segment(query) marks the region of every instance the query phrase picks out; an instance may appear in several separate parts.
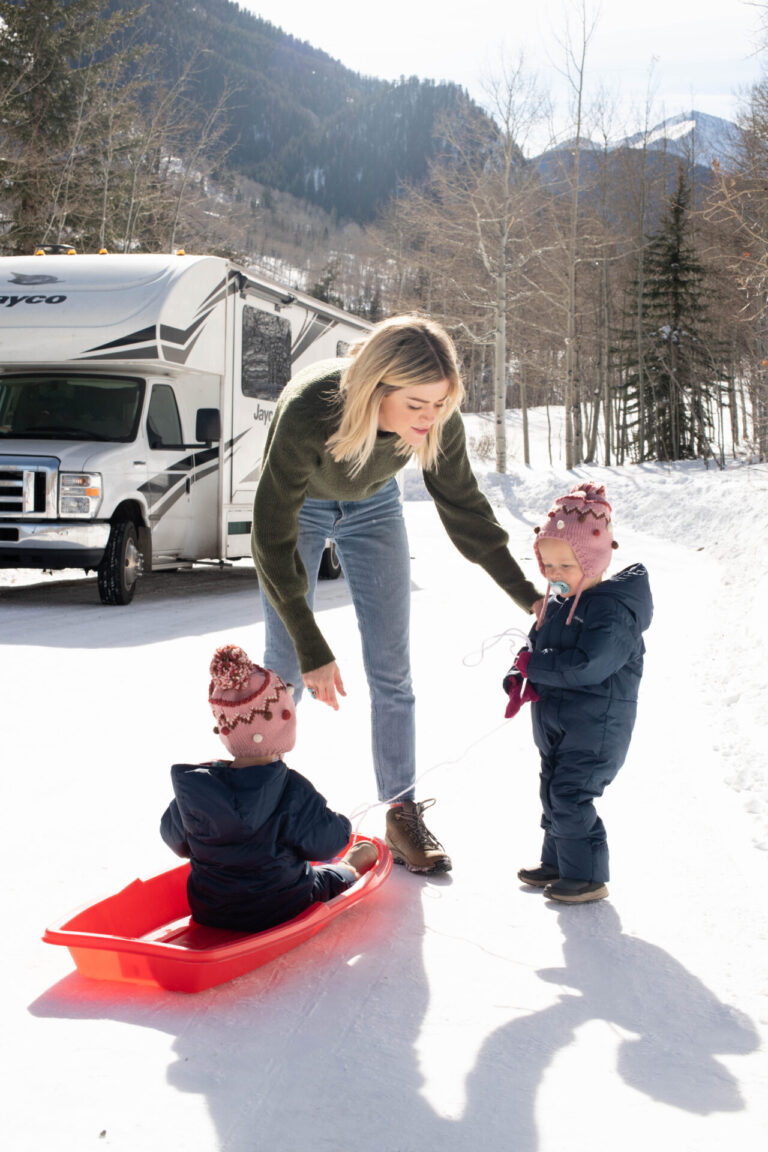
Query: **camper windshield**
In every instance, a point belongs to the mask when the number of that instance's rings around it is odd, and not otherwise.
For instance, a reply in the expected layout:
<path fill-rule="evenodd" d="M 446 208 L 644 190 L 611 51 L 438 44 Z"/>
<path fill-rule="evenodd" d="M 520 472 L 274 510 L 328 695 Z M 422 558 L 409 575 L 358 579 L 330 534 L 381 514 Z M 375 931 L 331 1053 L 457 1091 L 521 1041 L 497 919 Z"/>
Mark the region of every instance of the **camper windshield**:
<path fill-rule="evenodd" d="M 144 392 L 144 381 L 135 379 L 69 375 L 36 374 L 20 376 L 0 376 L 0 439 L 43 439 L 130 442 L 135 438 L 139 422 Z"/>

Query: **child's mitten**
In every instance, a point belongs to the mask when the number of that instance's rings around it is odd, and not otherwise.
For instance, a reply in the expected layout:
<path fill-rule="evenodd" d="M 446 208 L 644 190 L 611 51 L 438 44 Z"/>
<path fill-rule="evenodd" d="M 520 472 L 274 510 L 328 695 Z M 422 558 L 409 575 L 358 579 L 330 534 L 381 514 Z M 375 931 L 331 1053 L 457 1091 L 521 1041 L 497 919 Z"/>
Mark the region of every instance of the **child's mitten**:
<path fill-rule="evenodd" d="M 531 653 L 525 648 L 519 651 L 511 668 L 504 679 L 503 684 L 504 689 L 508 696 L 508 701 L 505 713 L 505 718 L 513 718 L 519 711 L 523 704 L 540 700 L 538 694 L 526 677 L 527 668 Z"/>
<path fill-rule="evenodd" d="M 508 701 L 505 712 L 505 719 L 513 718 L 519 712 L 522 702 L 522 689 L 523 681 L 521 677 L 513 673 L 509 673 L 505 679 L 504 684 L 507 690 L 508 696 Z"/>

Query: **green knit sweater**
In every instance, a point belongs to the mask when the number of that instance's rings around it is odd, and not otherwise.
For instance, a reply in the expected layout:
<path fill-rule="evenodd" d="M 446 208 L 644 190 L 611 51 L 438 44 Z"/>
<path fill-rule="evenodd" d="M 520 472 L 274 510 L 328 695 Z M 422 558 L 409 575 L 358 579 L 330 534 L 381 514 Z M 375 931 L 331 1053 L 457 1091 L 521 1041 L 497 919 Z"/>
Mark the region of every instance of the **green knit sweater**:
<path fill-rule="evenodd" d="M 403 468 L 409 458 L 396 452 L 397 435 L 380 433 L 373 452 L 357 477 L 349 478 L 348 464 L 335 462 L 324 445 L 340 421 L 339 382 L 346 361 L 336 359 L 313 364 L 296 375 L 283 390 L 268 434 L 254 506 L 252 550 L 260 585 L 284 623 L 295 645 L 302 673 L 329 663 L 335 659 L 307 603 L 308 579 L 297 550 L 299 513 L 306 498 L 355 502 L 372 496 Z M 481 565 L 521 608 L 528 611 L 540 595 L 508 552 L 508 535 L 497 521 L 470 468 L 462 418 L 456 410 L 445 423 L 438 466 L 423 473 L 424 481 L 451 540 L 466 558 Z"/>

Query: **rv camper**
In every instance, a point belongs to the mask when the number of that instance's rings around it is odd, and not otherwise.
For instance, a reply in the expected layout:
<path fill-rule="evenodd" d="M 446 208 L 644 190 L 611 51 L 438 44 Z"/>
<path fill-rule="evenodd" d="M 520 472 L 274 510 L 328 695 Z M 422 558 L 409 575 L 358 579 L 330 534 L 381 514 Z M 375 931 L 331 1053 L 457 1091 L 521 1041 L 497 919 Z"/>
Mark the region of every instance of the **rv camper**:
<path fill-rule="evenodd" d="M 315 360 L 343 354 L 371 325 L 340 310 L 255 276 L 216 256 L 106 255 L 0 257 L 0 567 L 96 570 L 101 600 L 108 604 L 129 604 L 141 571 L 175 568 L 204 558 L 224 562 L 249 555 L 253 500 L 266 435 L 281 389 L 296 370 Z"/>

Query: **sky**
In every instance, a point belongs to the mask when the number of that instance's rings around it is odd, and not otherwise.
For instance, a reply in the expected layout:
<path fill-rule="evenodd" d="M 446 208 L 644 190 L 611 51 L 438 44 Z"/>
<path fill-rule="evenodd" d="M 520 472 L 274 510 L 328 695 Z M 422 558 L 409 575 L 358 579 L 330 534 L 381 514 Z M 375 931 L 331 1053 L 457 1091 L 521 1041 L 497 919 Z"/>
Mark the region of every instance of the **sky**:
<path fill-rule="evenodd" d="M 475 0 L 466 4 L 447 4 L 439 0 L 392 0 L 374 9 L 349 0 L 333 0 L 319 5 L 316 0 L 239 0 L 240 5 L 334 57 L 353 70 L 384 79 L 410 75 L 460 83 L 481 103 L 486 103 L 488 78 L 500 76 L 502 62 L 515 63 L 522 52 L 526 67 L 556 99 L 555 128 L 558 133 L 567 132 L 567 103 L 560 74 L 564 61 L 563 40 L 568 21 L 578 34 L 578 0 L 517 0 Z M 597 21 L 588 48 L 586 66 L 587 86 L 593 95 L 602 87 L 619 107 L 617 137 L 642 127 L 649 93 L 652 99 L 651 125 L 690 108 L 733 120 L 741 93 L 759 78 L 765 57 L 758 52 L 764 4 L 738 0 L 646 0 L 637 5 L 621 0 L 605 0 L 587 9 Z"/>

